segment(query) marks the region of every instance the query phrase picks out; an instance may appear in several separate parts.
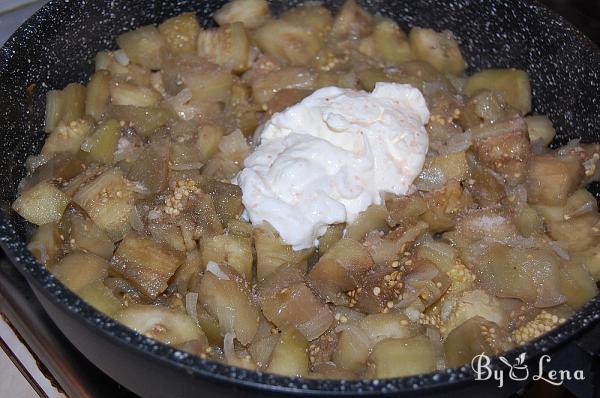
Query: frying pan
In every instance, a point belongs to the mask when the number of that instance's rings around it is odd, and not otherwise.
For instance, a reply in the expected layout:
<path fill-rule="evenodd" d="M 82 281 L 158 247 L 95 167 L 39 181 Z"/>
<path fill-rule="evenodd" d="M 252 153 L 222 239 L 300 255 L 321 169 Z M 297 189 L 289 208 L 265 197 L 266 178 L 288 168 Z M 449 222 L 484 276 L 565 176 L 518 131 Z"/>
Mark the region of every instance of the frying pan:
<path fill-rule="evenodd" d="M 49 315 L 69 340 L 101 370 L 134 392 L 145 397 L 195 397 L 199 396 L 244 397 L 289 394 L 316 395 L 362 395 L 389 394 L 445 396 L 459 393 L 463 396 L 505 396 L 521 388 L 520 383 L 508 381 L 504 389 L 497 389 L 495 381 L 474 381 L 474 371 L 468 366 L 411 377 L 381 380 L 327 381 L 284 377 L 244 370 L 211 362 L 179 351 L 135 333 L 98 312 L 80 300 L 34 260 L 24 246 L 32 227 L 10 210 L 10 204 L 15 198 L 18 181 L 24 176 L 26 156 L 38 153 L 44 138 L 43 127 L 45 94 L 49 89 L 60 88 L 73 81 L 85 82 L 93 69 L 93 57 L 98 50 L 117 47 L 113 39 L 120 33 L 145 24 L 156 23 L 185 11 L 195 10 L 204 26 L 212 26 L 211 14 L 223 4 L 225 0 L 96 0 L 62 1 L 55 0 L 45 6 L 17 31 L 0 52 L 0 148 L 2 152 L 0 159 L 0 244 L 13 264 L 26 278 Z M 532 80 L 535 113 L 548 114 L 557 127 L 558 137 L 555 144 L 563 144 L 569 139 L 578 138 L 590 142 L 600 140 L 600 100 L 598 96 L 600 81 L 600 50 L 567 22 L 540 5 L 526 0 L 372 0 L 359 3 L 369 10 L 396 19 L 405 30 L 413 25 L 452 30 L 460 41 L 471 71 L 493 67 L 515 67 L 528 70 Z M 544 352 L 552 352 L 555 357 L 573 359 L 572 352 L 587 352 L 595 355 L 599 333 L 600 297 L 596 297 L 564 324 L 538 339 L 504 354 L 511 364 L 520 353 L 533 361 Z M 270 3 L 275 13 L 300 2 L 275 0 Z M 323 2 L 335 11 L 342 1 L 331 0 Z M 494 370 L 504 366 L 496 357 L 491 365 Z M 591 187 L 595 195 L 600 193 L 599 187 Z M 590 356 L 582 364 L 591 364 Z"/>

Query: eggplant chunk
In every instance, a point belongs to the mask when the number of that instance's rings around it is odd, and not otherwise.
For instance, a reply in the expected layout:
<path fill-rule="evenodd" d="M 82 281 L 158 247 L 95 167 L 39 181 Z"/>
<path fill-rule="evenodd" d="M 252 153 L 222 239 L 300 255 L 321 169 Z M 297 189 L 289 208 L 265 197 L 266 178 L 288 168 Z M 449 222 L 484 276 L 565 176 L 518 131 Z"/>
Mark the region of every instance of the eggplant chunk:
<path fill-rule="evenodd" d="M 560 291 L 560 281 L 559 274 L 560 258 L 551 250 L 533 248 L 529 249 L 510 247 L 497 244 L 491 244 L 478 255 L 474 269 L 481 285 L 489 292 L 499 297 L 508 297 L 517 298 L 541 308 L 557 305 L 565 301 L 565 297 Z"/>
<path fill-rule="evenodd" d="M 306 261 L 310 254 L 310 250 L 294 251 L 291 246 L 286 244 L 270 226 L 262 225 L 254 230 L 254 240 L 256 252 L 257 279 L 260 281 L 266 278 L 280 267 L 284 265 L 294 265 L 300 268 L 306 269 Z"/>
<path fill-rule="evenodd" d="M 120 121 L 129 122 L 129 125 L 134 128 L 136 132 L 144 137 L 150 137 L 161 127 L 165 126 L 167 122 L 172 116 L 169 111 L 161 107 L 144 107 L 128 105 L 116 105 L 112 104 L 109 108 L 107 112 L 110 116 Z"/>
<path fill-rule="evenodd" d="M 560 270 L 560 284 L 561 292 L 565 295 L 567 300 L 566 303 L 571 307 L 576 310 L 578 309 L 598 294 L 598 289 L 594 279 L 590 272 L 583 265 L 575 263 L 569 263 L 562 266 Z"/>
<path fill-rule="evenodd" d="M 265 75 L 261 75 L 252 81 L 252 95 L 255 102 L 259 104 L 266 104 L 273 99 L 277 92 L 285 89 L 314 90 L 316 83 L 316 74 L 304 68 L 290 67 L 272 71 Z"/>
<path fill-rule="evenodd" d="M 427 204 L 424 198 L 423 198 L 418 192 L 409 196 L 393 197 L 386 200 L 385 205 L 389 213 L 390 220 L 389 221 L 392 226 L 404 223 L 409 223 L 416 219 L 427 211 Z"/>
<path fill-rule="evenodd" d="M 84 301 L 98 310 L 110 316 L 112 316 L 124 306 L 122 304 L 119 300 L 113 293 L 111 289 L 107 287 L 104 283 L 98 281 L 87 285 L 78 292 L 79 295 Z"/>
<path fill-rule="evenodd" d="M 126 233 L 130 229 L 129 222 L 129 216 L 133 208 L 134 195 L 128 182 L 119 169 L 115 168 L 106 171 L 91 181 L 79 188 L 73 198 L 74 202 L 81 206 L 98 226 L 107 232 L 115 242 L 121 240 Z"/>
<path fill-rule="evenodd" d="M 201 340 L 206 341 L 206 337 L 201 329 L 191 317 L 176 310 L 163 306 L 135 304 L 128 307 L 115 314 L 115 320 L 136 331 L 146 336 L 170 345 L 179 345 L 192 340 Z"/>
<path fill-rule="evenodd" d="M 537 115 L 535 116 L 529 116 L 525 118 L 528 128 L 528 132 L 530 139 L 532 143 L 536 142 L 546 148 L 552 141 L 556 135 L 556 131 L 551 121 L 547 116 L 541 115 Z"/>
<path fill-rule="evenodd" d="M 251 281 L 253 273 L 253 257 L 251 240 L 247 238 L 230 235 L 216 235 L 206 237 L 201 240 L 200 245 L 203 265 L 205 266 L 211 261 L 221 264 L 225 263 L 229 265 L 242 275 L 246 280 Z"/>
<path fill-rule="evenodd" d="M 190 12 L 186 12 L 174 17 L 168 19 L 159 25 L 158 29 L 160 33 L 164 38 L 169 49 L 173 54 L 180 55 L 193 54 L 196 49 L 196 41 L 200 31 L 200 26 L 194 13 Z"/>
<path fill-rule="evenodd" d="M 87 119 L 79 119 L 66 123 L 60 122 L 47 138 L 41 151 L 42 155 L 49 155 L 62 152 L 66 152 L 76 155 L 79 151 L 82 143 L 92 127 L 92 123 Z"/>
<path fill-rule="evenodd" d="M 231 24 L 232 23 L 239 22 L 243 23 L 246 28 L 250 29 L 254 29 L 259 27 L 267 21 L 271 16 L 269 6 L 266 0 L 235 0 L 227 3 L 215 13 L 213 17 L 219 25 Z"/>
<path fill-rule="evenodd" d="M 559 241 L 564 248 L 572 252 L 585 250 L 592 246 L 600 241 L 597 230 L 600 222 L 600 216 L 597 212 L 593 211 L 582 215 L 574 217 L 565 214 L 564 220 L 547 223 L 549 234 L 554 240 Z"/>
<path fill-rule="evenodd" d="M 301 333 L 294 329 L 290 328 L 282 332 L 279 339 L 272 352 L 270 362 L 266 372 L 289 376 L 301 377 L 307 374 L 309 369 L 308 347 L 308 343 Z"/>
<path fill-rule="evenodd" d="M 392 66 L 401 64 L 404 62 L 415 59 L 407 36 L 395 22 L 389 19 L 384 19 L 375 24 L 371 37 L 374 45 L 375 55 L 380 57 L 386 65 Z"/>
<path fill-rule="evenodd" d="M 258 329 L 260 317 L 258 309 L 251 300 L 248 290 L 244 287 L 242 278 L 236 275 L 235 271 L 231 271 L 225 266 L 210 262 L 207 266 L 207 270 L 202 278 L 199 288 L 199 299 L 207 312 L 218 320 L 220 331 L 223 336 L 227 333 L 234 333 L 238 341 L 244 345 L 250 344 Z"/>
<path fill-rule="evenodd" d="M 475 356 L 484 353 L 491 357 L 499 354 L 512 348 L 512 344 L 506 331 L 495 323 L 487 320 L 479 316 L 475 316 L 465 322 L 450 333 L 444 343 L 447 365 L 449 367 L 457 367 L 471 362 Z"/>
<path fill-rule="evenodd" d="M 63 242 L 60 238 L 58 223 L 54 222 L 39 226 L 33 234 L 27 246 L 37 261 L 49 268 L 58 260 L 62 250 L 61 246 Z"/>
<path fill-rule="evenodd" d="M 163 191 L 167 186 L 167 179 L 169 171 L 168 166 L 169 161 L 167 148 L 159 142 L 155 144 L 151 144 L 145 147 L 140 152 L 135 160 L 130 164 L 127 176 L 128 180 L 142 188 L 145 194 L 151 196 Z"/>
<path fill-rule="evenodd" d="M 97 255 L 108 260 L 112 257 L 115 246 L 112 240 L 108 234 L 94 223 L 84 210 L 75 204 L 71 203 L 66 209 L 60 222 L 60 230 L 65 242 L 69 244 L 72 251 L 79 250 Z"/>
<path fill-rule="evenodd" d="M 129 32 L 124 33 L 117 37 L 116 41 L 120 48 L 124 50 L 131 62 L 144 66 L 150 69 L 157 70 L 161 68 L 163 63 L 163 58 L 167 51 L 167 43 L 156 27 L 151 25 L 148 25 Z"/>
<path fill-rule="evenodd" d="M 320 256 L 326 253 L 329 249 L 334 244 L 342 238 L 345 227 L 345 224 L 335 224 L 328 226 L 326 232 L 319 238 L 318 251 Z"/>
<path fill-rule="evenodd" d="M 52 268 L 52 273 L 71 290 L 76 293 L 80 292 L 83 288 L 92 283 L 96 282 L 100 282 L 108 276 L 109 263 L 104 259 L 95 255 L 77 252 L 66 256 Z"/>
<path fill-rule="evenodd" d="M 410 46 L 416 58 L 427 62 L 443 73 L 448 73 L 456 75 L 463 75 L 466 65 L 457 41 L 450 31 L 436 32 L 431 29 L 426 29 L 415 27 L 410 30 Z"/>
<path fill-rule="evenodd" d="M 37 167 L 24 179 L 18 185 L 19 193 L 43 181 L 51 182 L 64 183 L 81 174 L 84 170 L 84 164 L 75 156 L 65 152 L 55 154 L 43 164 Z"/>
<path fill-rule="evenodd" d="M 135 233 L 129 233 L 124 237 L 111 261 L 111 268 L 122 275 L 145 294 L 150 298 L 154 299 L 168 287 L 168 280 L 172 277 L 179 266 L 183 263 L 185 259 L 184 255 L 179 252 L 172 250 L 165 245 L 160 244 L 152 239 Z"/>
<path fill-rule="evenodd" d="M 15 211 L 29 222 L 38 225 L 42 225 L 58 221 L 61 217 L 70 200 L 68 196 L 49 182 L 43 181 L 24 191 L 15 201 L 12 206 Z"/>
<path fill-rule="evenodd" d="M 156 107 L 162 98 L 158 92 L 151 88 L 138 85 L 124 81 L 112 81 L 110 88 L 111 104 L 119 106 L 151 107 Z"/>
<path fill-rule="evenodd" d="M 311 32 L 319 38 L 324 38 L 331 28 L 333 20 L 333 18 L 329 10 L 322 5 L 314 4 L 309 3 L 288 9 L 280 17 L 281 20 L 290 24 L 302 27 Z"/>
<path fill-rule="evenodd" d="M 360 328 L 355 325 L 350 325 L 347 329 L 343 330 L 339 335 L 338 343 L 333 353 L 332 360 L 338 367 L 346 370 L 355 372 L 364 369 L 370 352 L 371 342 L 367 334 Z"/>
<path fill-rule="evenodd" d="M 198 36 L 198 44 L 197 49 L 198 55 L 205 58 L 214 63 L 234 72 L 242 72 L 248 68 L 250 43 L 247 33 L 242 23 L 236 22 L 237 23 L 228 24 L 215 28 L 201 31 Z"/>
<path fill-rule="evenodd" d="M 361 286 L 362 279 L 368 270 L 370 270 L 374 265 L 373 261 L 365 247 L 357 241 L 349 238 L 345 238 L 335 243 L 311 270 L 308 275 L 309 284 L 318 292 L 322 298 L 328 301 L 333 302 L 338 294 L 353 290 Z"/>
<path fill-rule="evenodd" d="M 241 188 L 237 185 L 221 181 L 211 178 L 205 178 L 200 183 L 200 187 L 204 193 L 211 195 L 218 217 L 223 225 L 227 225 L 230 220 L 238 219 L 241 214 L 243 209 Z"/>
<path fill-rule="evenodd" d="M 353 0 L 346 0 L 345 2 L 335 17 L 331 32 L 331 36 L 337 40 L 341 39 L 345 39 L 351 36 L 361 37 L 366 36 L 372 32 L 373 26 L 372 27 L 373 18 L 369 13 L 362 8 Z"/>
<path fill-rule="evenodd" d="M 389 214 L 384 206 L 380 205 L 371 205 L 364 211 L 360 213 L 354 222 L 348 225 L 346 231 L 346 237 L 352 239 L 359 241 L 363 239 L 370 231 L 380 231 L 385 233 L 389 230 L 388 221 Z"/>
<path fill-rule="evenodd" d="M 482 89 L 487 89 L 499 92 L 507 103 L 524 114 L 531 112 L 531 87 L 528 75 L 526 71 L 516 69 L 512 69 L 490 69 L 481 71 L 470 76 L 467 80 L 464 87 L 464 92 L 467 96 L 471 96 L 478 91 Z"/>
<path fill-rule="evenodd" d="M 529 163 L 528 167 L 527 186 L 528 199 L 529 203 L 555 206 L 565 204 L 569 196 L 579 187 L 584 176 L 584 169 L 579 159 L 575 158 L 558 158 L 544 155 L 533 157 Z"/>
<path fill-rule="evenodd" d="M 510 182 L 520 182 L 525 179 L 527 171 L 527 163 L 531 154 L 531 146 L 525 124 L 521 119 L 513 122 L 509 120 L 508 124 L 514 124 L 514 126 L 509 126 L 506 131 L 497 133 L 490 129 L 489 134 L 485 133 L 478 136 L 473 145 L 476 156 L 481 163 L 500 174 Z M 501 122 L 491 126 L 497 127 Z"/>
<path fill-rule="evenodd" d="M 85 114 L 91 116 L 96 120 L 100 120 L 105 111 L 110 99 L 110 94 L 111 74 L 105 70 L 98 70 L 91 77 L 86 90 L 85 110 Z"/>
<path fill-rule="evenodd" d="M 301 282 L 278 289 L 270 295 L 263 295 L 261 302 L 261 308 L 266 318 L 277 326 L 281 331 L 291 327 L 295 328 L 304 335 L 307 340 L 313 340 L 321 335 L 329 328 L 333 321 L 333 316 L 327 305 L 321 302 L 319 298 L 309 289 L 305 283 Z"/>
<path fill-rule="evenodd" d="M 376 344 L 369 357 L 369 372 L 373 377 L 380 378 L 389 378 L 406 376 L 430 372 L 436 369 L 437 358 L 431 340 L 422 334 L 411 338 L 403 339 L 385 339 Z"/>
<path fill-rule="evenodd" d="M 254 32 L 254 39 L 260 49 L 264 52 L 293 66 L 307 65 L 312 61 L 320 50 L 321 44 L 317 36 L 303 27 L 294 25 L 282 20 L 270 20 Z"/>
<path fill-rule="evenodd" d="M 121 135 L 121 130 L 119 122 L 114 119 L 108 119 L 100 124 L 82 143 L 81 150 L 87 153 L 87 159 L 92 162 L 96 162 L 106 164 L 112 164 L 114 161 L 114 153 L 117 148 L 117 144 Z"/>

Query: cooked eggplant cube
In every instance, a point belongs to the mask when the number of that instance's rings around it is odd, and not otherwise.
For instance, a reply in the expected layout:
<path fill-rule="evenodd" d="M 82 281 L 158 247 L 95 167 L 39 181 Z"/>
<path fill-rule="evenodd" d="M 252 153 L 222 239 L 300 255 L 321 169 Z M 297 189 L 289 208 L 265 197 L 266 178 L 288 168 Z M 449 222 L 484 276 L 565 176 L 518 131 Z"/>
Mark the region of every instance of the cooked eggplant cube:
<path fill-rule="evenodd" d="M 34 224 L 41 225 L 59 221 L 70 200 L 68 196 L 49 182 L 43 181 L 22 192 L 12 205 L 13 209 L 28 221 Z"/>
<path fill-rule="evenodd" d="M 250 295 L 246 288 L 242 285 L 241 281 L 236 279 L 234 273 L 226 273 L 223 270 L 224 266 L 211 263 L 204 275 L 199 286 L 199 300 L 209 314 L 216 318 L 218 321 L 222 337 L 227 333 L 234 333 L 239 342 L 246 345 L 252 341 L 258 329 L 260 317 L 258 309 L 250 299 Z M 213 273 L 213 267 L 217 267 L 218 276 Z"/>
<path fill-rule="evenodd" d="M 259 281 L 264 279 L 274 272 L 280 267 L 284 265 L 295 265 L 301 268 L 306 268 L 306 262 L 311 250 L 294 251 L 290 245 L 285 244 L 279 235 L 269 226 L 264 225 L 254 229 L 254 239 L 257 261 L 257 276 Z"/>
<path fill-rule="evenodd" d="M 95 255 L 80 252 L 76 252 L 66 256 L 52 268 L 52 273 L 71 290 L 76 293 L 80 292 L 85 287 L 95 282 L 102 282 L 108 275 L 109 263 L 104 259 Z"/>
<path fill-rule="evenodd" d="M 253 273 L 253 257 L 251 240 L 247 238 L 231 235 L 216 235 L 206 237 L 201 240 L 200 245 L 202 257 L 202 261 L 205 267 L 211 261 L 221 264 L 226 263 L 240 273 L 246 280 L 251 281 Z"/>
<path fill-rule="evenodd" d="M 431 341 L 427 336 L 420 335 L 411 338 L 403 339 L 385 339 L 376 344 L 369 357 L 369 363 L 372 368 L 373 376 L 377 378 L 389 378 L 406 376 L 430 372 L 436 369 L 437 358 Z"/>
<path fill-rule="evenodd" d="M 447 364 L 450 367 L 457 367 L 471 362 L 475 356 L 484 353 L 491 357 L 512 348 L 512 344 L 508 338 L 507 333 L 498 325 L 479 316 L 476 316 L 466 321 L 451 332 L 447 337 L 445 341 L 444 346 Z"/>
<path fill-rule="evenodd" d="M 489 69 L 474 74 L 467 79 L 464 88 L 464 92 L 467 96 L 471 96 L 480 90 L 487 89 L 499 92 L 507 103 L 524 114 L 526 114 L 531 111 L 531 87 L 528 75 L 526 71 L 515 69 Z"/>
<path fill-rule="evenodd" d="M 584 175 L 584 169 L 579 159 L 573 158 L 558 158 L 545 155 L 533 157 L 530 161 L 528 167 L 527 186 L 528 202 L 534 204 L 551 205 L 555 206 L 565 204 L 568 198 L 580 185 Z"/>
<path fill-rule="evenodd" d="M 365 247 L 357 241 L 349 238 L 344 238 L 335 243 L 319 260 L 317 264 L 311 269 L 308 275 L 308 280 L 310 284 L 325 300 L 333 302 L 337 294 L 347 292 L 359 287 L 362 279 L 365 275 L 374 265 L 373 261 Z"/>
<path fill-rule="evenodd" d="M 214 206 L 222 225 L 227 225 L 230 220 L 237 219 L 241 214 L 243 209 L 241 188 L 237 185 L 224 182 L 211 178 L 207 178 L 200 182 L 200 186 L 203 192 L 209 194 L 213 200 Z"/>
<path fill-rule="evenodd" d="M 311 291 L 305 283 L 301 282 L 291 286 L 283 288 L 275 292 L 273 296 L 269 297 L 264 297 L 261 301 L 261 308 L 266 318 L 273 323 L 281 330 L 293 327 L 299 330 L 308 341 L 313 340 L 325 332 L 330 326 L 334 319 L 332 314 L 328 307 Z"/>
<path fill-rule="evenodd" d="M 115 168 L 106 171 L 91 181 L 81 187 L 75 194 L 73 200 L 84 209 L 95 223 L 101 228 L 106 231 L 115 242 L 121 240 L 125 234 L 130 228 L 129 221 L 129 217 L 133 207 L 134 196 L 128 181 L 124 177 L 122 172 L 119 169 Z"/>
<path fill-rule="evenodd" d="M 223 25 L 238 22 L 243 23 L 246 28 L 251 29 L 257 28 L 267 21 L 271 16 L 269 6 L 266 0 L 234 0 L 226 4 L 215 13 L 213 17 L 219 25 Z"/>
<path fill-rule="evenodd" d="M 458 43 L 450 31 L 436 32 L 431 29 L 426 29 L 415 27 L 410 30 L 410 46 L 416 58 L 427 62 L 443 73 L 448 73 L 456 75 L 462 75 L 467 67 L 459 47 Z"/>
<path fill-rule="evenodd" d="M 162 342 L 166 344 L 179 345 L 192 340 L 206 340 L 206 337 L 200 328 L 196 323 L 189 315 L 167 307 L 162 306 L 135 304 L 123 309 L 115 314 L 115 319 L 130 328 L 146 336 Z"/>
<path fill-rule="evenodd" d="M 117 37 L 116 41 L 120 48 L 124 50 L 131 62 L 144 66 L 150 69 L 160 69 L 163 63 L 164 54 L 166 54 L 167 42 L 155 26 L 148 25 L 129 32 L 124 33 Z"/>
<path fill-rule="evenodd" d="M 195 14 L 190 11 L 168 19 L 158 26 L 158 30 L 164 38 L 170 51 L 177 55 L 193 54 L 196 49 L 196 41 L 201 28 L 198 22 Z"/>
<path fill-rule="evenodd" d="M 309 369 L 308 347 L 309 345 L 305 338 L 296 330 L 292 328 L 284 331 L 280 336 L 279 342 L 275 346 L 273 350 L 267 372 L 290 376 L 300 377 L 306 375 Z"/>
<path fill-rule="evenodd" d="M 69 244 L 71 250 L 79 250 L 92 253 L 108 260 L 112 257 L 115 246 L 112 240 L 108 234 L 94 223 L 81 207 L 72 202 L 66 209 L 60 222 L 60 230 L 65 242 Z"/>
<path fill-rule="evenodd" d="M 178 267 L 184 262 L 185 258 L 183 254 L 169 248 L 165 245 L 159 244 L 151 238 L 140 235 L 136 233 L 129 233 L 124 237 L 111 261 L 111 266 L 113 270 L 120 274 L 149 297 L 154 299 L 161 293 L 167 289 L 169 280 L 174 274 Z"/>

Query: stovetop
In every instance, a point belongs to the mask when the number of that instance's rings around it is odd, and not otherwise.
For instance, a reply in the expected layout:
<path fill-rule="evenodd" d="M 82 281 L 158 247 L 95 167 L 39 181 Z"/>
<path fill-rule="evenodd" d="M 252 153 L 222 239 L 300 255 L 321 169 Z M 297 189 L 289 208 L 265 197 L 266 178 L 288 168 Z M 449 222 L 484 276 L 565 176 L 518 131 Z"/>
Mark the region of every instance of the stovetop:
<path fill-rule="evenodd" d="M 38 367 L 57 389 L 64 392 L 70 398 L 87 397 L 101 397 L 130 398 L 135 396 L 103 373 L 84 357 L 70 344 L 47 316 L 24 279 L 6 260 L 0 259 L 0 313 L 38 361 Z M 596 43 L 600 44 L 600 0 L 542 0 L 541 2 L 558 12 L 575 25 Z M 2 15 L 3 8 L 26 0 L 0 0 L 0 44 L 4 42 L 12 31 L 47 0 L 38 1 Z M 541 382 L 530 384 L 519 396 L 524 397 L 535 397 L 560 398 L 577 396 L 563 387 L 557 387 Z M 35 380 L 31 379 L 26 368 L 22 367 L 21 371 L 32 384 L 36 384 Z M 45 392 L 40 390 L 38 385 L 33 387 L 43 397 Z"/>

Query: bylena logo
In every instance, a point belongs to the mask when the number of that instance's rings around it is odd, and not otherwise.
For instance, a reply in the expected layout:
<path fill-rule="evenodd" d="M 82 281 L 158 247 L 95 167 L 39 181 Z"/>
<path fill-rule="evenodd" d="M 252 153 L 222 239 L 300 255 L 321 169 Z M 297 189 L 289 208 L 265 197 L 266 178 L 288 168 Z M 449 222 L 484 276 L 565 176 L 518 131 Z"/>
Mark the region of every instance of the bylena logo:
<path fill-rule="evenodd" d="M 493 379 L 498 382 L 498 387 L 502 388 L 506 379 L 517 381 L 522 381 L 530 379 L 534 381 L 541 380 L 554 385 L 562 385 L 565 380 L 585 380 L 585 376 L 583 370 L 551 370 L 545 371 L 543 367 L 551 362 L 551 357 L 546 354 L 541 356 L 537 364 L 537 369 L 530 370 L 529 365 L 525 364 L 526 357 L 525 353 L 520 354 L 512 365 L 503 355 L 498 357 L 501 362 L 508 366 L 508 369 L 498 369 L 492 370 L 490 366 L 491 360 L 484 352 L 475 356 L 471 362 L 471 366 L 476 375 L 475 380 L 488 380 Z"/>

